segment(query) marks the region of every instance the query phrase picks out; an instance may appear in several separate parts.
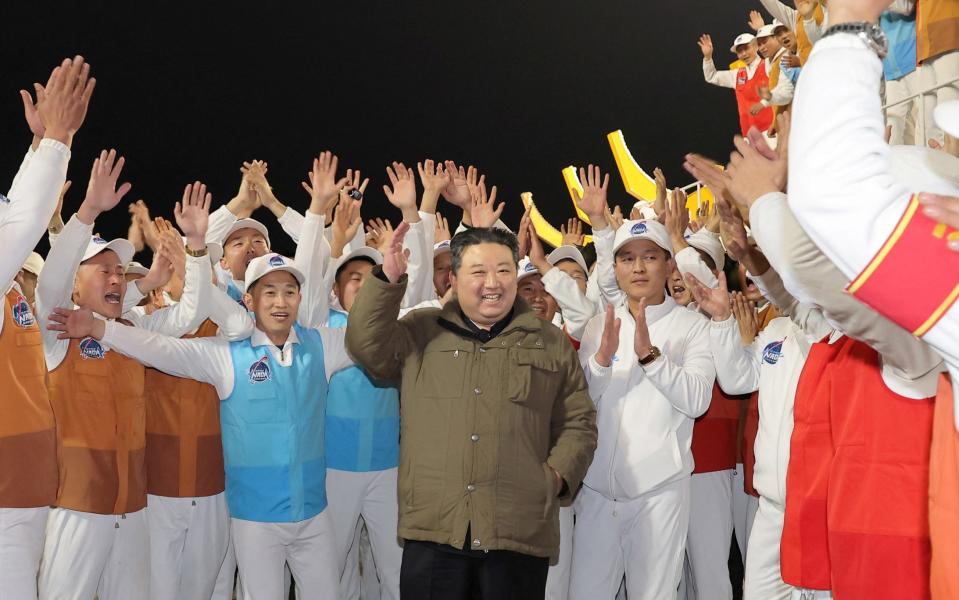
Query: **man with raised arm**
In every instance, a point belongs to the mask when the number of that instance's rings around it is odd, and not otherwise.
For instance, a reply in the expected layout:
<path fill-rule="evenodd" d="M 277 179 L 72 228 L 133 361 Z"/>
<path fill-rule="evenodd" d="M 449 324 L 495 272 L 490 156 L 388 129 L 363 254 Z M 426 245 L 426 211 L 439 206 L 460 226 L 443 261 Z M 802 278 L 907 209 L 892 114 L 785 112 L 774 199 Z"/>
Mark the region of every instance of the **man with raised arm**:
<path fill-rule="evenodd" d="M 441 309 L 419 309 L 397 320 L 406 283 L 407 258 L 401 246 L 409 225 L 401 224 L 384 258 L 384 265 L 367 278 L 350 311 L 347 339 L 350 352 L 371 376 L 401 382 L 401 439 L 398 490 L 400 506 L 399 535 L 405 539 L 400 586 L 403 597 L 518 599 L 544 597 L 549 557 L 559 550 L 557 509 L 578 488 L 596 445 L 595 414 L 575 352 L 562 331 L 538 319 L 524 302 L 516 298 L 517 244 L 514 234 L 494 228 L 474 228 L 454 236 L 451 246 L 453 299 Z"/>
<path fill-rule="evenodd" d="M 752 114 L 751 108 L 761 101 L 759 91 L 761 87 L 768 86 L 769 82 L 764 61 L 758 54 L 758 45 L 755 37 L 751 34 L 742 34 L 736 37 L 730 49 L 744 65 L 735 70 L 717 70 L 713 60 L 714 46 L 710 35 L 704 34 L 699 38 L 698 43 L 703 55 L 703 72 L 705 81 L 720 87 L 730 88 L 735 90 L 742 134 L 746 135 L 751 126 L 755 126 L 761 131 L 766 131 L 773 122 L 773 110 L 767 107 Z"/>
<path fill-rule="evenodd" d="M 27 123 L 35 137 L 7 195 L 0 195 L 0 236 L 5 246 L 0 262 L 0 291 L 4 292 L 0 316 L 0 379 L 3 389 L 0 399 L 0 412 L 3 416 L 0 434 L 0 590 L 14 598 L 37 598 L 37 580 L 49 508 L 57 498 L 57 453 L 54 417 L 48 394 L 41 333 L 26 291 L 14 281 L 54 213 L 65 178 L 73 136 L 82 124 L 95 83 L 83 58 L 77 55 L 54 69 L 46 86 L 34 85 L 43 101 L 35 105 L 27 92 L 22 91 Z"/>

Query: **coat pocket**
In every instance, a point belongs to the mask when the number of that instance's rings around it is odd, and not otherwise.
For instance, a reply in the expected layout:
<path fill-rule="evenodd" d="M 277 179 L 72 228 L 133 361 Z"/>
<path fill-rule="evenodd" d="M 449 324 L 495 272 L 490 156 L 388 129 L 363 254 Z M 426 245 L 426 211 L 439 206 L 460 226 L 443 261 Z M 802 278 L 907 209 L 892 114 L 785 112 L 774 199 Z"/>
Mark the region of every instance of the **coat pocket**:
<path fill-rule="evenodd" d="M 457 398 L 462 395 L 465 378 L 472 362 L 473 348 L 471 344 L 462 340 L 440 340 L 428 345 L 424 351 L 423 360 L 418 378 L 416 390 L 417 395 L 426 398 Z"/>
<path fill-rule="evenodd" d="M 527 405 L 532 408 L 545 407 L 551 408 L 558 385 L 558 363 L 543 350 L 519 349 L 513 353 L 509 367 L 507 397 L 513 402 Z"/>

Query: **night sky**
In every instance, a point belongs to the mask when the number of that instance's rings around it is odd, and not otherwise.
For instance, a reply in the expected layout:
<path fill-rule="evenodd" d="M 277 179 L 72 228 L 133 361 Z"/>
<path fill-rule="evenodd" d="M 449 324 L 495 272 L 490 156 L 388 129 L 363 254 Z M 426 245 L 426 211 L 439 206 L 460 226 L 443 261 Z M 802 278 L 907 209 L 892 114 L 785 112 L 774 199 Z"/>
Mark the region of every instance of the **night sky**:
<path fill-rule="evenodd" d="M 646 170 L 661 165 L 671 185 L 684 185 L 692 180 L 681 168 L 683 154 L 694 150 L 719 159 L 726 157 L 738 125 L 733 92 L 704 83 L 696 38 L 705 31 L 713 34 L 719 68 L 736 58 L 727 51 L 731 39 L 746 30 L 747 13 L 759 3 L 745 0 L 594 1 L 586 2 L 403 2 L 285 3 L 281 6 L 132 4 L 118 10 L 75 4 L 65 9 L 46 4 L 41 15 L 7 3 L 2 38 L 4 60 L 0 131 L 5 192 L 30 140 L 17 91 L 43 81 L 64 56 L 83 53 L 99 81 L 87 119 L 74 144 L 69 176 L 74 182 L 63 211 L 65 220 L 79 207 L 96 151 L 114 146 L 128 159 L 123 179 L 133 183 L 133 190 L 115 211 L 98 219 L 97 232 L 110 237 L 126 235 L 128 203 L 142 197 L 156 214 L 169 216 L 185 184 L 199 178 L 210 186 L 216 206 L 231 199 L 239 185 L 241 161 L 256 158 L 270 162 L 269 179 L 280 201 L 304 211 L 309 199 L 299 186 L 317 152 L 330 148 L 340 156 L 340 166 L 358 168 L 372 178 L 363 216 L 400 216 L 383 198 L 384 168 L 391 160 L 451 159 L 480 168 L 508 202 L 505 219 L 512 227 L 522 214 L 519 192 L 532 191 L 543 213 L 556 225 L 573 214 L 560 169 L 594 162 L 613 172 L 610 201 L 630 206 L 606 140 L 607 132 L 622 128 L 632 153 Z M 271 228 L 276 251 L 292 253 L 292 244 L 265 209 L 254 214 Z M 440 211 L 451 217 L 455 210 L 441 202 Z"/>

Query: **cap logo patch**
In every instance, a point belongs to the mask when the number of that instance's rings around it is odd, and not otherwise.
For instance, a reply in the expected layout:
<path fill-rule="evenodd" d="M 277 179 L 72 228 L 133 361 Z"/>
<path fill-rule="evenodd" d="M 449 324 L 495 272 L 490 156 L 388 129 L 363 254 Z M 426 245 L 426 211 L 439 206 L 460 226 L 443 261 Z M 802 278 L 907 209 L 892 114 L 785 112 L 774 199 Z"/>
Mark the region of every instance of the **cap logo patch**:
<path fill-rule="evenodd" d="M 103 245 L 107 244 L 106 240 L 99 236 L 95 236 L 91 239 L 94 244 Z"/>
<path fill-rule="evenodd" d="M 532 272 L 536 271 L 536 267 L 535 265 L 531 263 L 527 263 L 524 268 L 525 273 L 526 272 Z"/>
<path fill-rule="evenodd" d="M 630 235 L 639 235 L 643 234 L 647 232 L 647 225 L 643 222 L 638 222 L 633 225 L 630 230 Z"/>
<path fill-rule="evenodd" d="M 12 309 L 12 314 L 14 321 L 19 327 L 24 328 L 32 327 L 35 323 L 35 319 L 24 296 L 20 295 L 13 304 Z"/>
<path fill-rule="evenodd" d="M 105 350 L 99 341 L 91 337 L 88 337 L 81 340 L 79 344 L 79 350 L 82 359 L 103 359 L 105 355 Z"/>
<path fill-rule="evenodd" d="M 251 365 L 249 369 L 249 379 L 251 384 L 262 383 L 270 380 L 272 375 L 268 361 L 268 357 L 263 357 Z"/>
<path fill-rule="evenodd" d="M 782 356 L 782 349 L 783 341 L 769 343 L 763 350 L 763 361 L 772 365 L 776 364 Z"/>
<path fill-rule="evenodd" d="M 286 265 L 285 260 L 279 255 L 273 255 L 269 260 L 269 265 L 272 267 L 281 267 Z"/>
<path fill-rule="evenodd" d="M 10 202 L 9 198 L 4 195 L 0 192 L 0 204 L 9 204 Z"/>

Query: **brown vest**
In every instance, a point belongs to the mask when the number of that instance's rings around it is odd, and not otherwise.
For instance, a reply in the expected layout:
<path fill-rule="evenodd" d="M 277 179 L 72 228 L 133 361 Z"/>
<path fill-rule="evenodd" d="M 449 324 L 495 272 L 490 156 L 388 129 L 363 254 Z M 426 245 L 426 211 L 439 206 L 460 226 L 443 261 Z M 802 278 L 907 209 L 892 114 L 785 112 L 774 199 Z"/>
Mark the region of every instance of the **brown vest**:
<path fill-rule="evenodd" d="M 3 307 L 3 328 L 0 334 L 0 442 L 0 508 L 31 508 L 52 505 L 56 498 L 57 486 L 57 451 L 54 418 L 45 381 L 46 369 L 40 329 L 24 297 L 14 288 L 5 295 Z"/>
<path fill-rule="evenodd" d="M 797 45 L 798 55 L 802 64 L 806 63 L 812 50 L 813 44 L 806 33 L 802 15 L 797 12 L 796 17 L 796 23 L 794 29 L 797 39 Z M 825 15 L 821 5 L 817 5 L 814 15 L 816 23 L 821 26 L 825 18 Z"/>
<path fill-rule="evenodd" d="M 954 0 L 921 0 L 916 6 L 917 54 L 917 62 L 920 63 L 943 54 L 959 49 L 959 3 Z"/>
<path fill-rule="evenodd" d="M 63 362 L 49 374 L 50 397 L 57 423 L 60 466 L 59 488 L 56 506 L 79 511 L 104 514 L 121 514 L 134 512 L 146 507 L 146 472 L 144 458 L 145 433 L 144 368 L 140 363 L 115 351 L 104 352 L 101 343 L 91 338 L 71 341 Z"/>
<path fill-rule="evenodd" d="M 781 63 L 782 55 L 780 59 L 773 62 L 769 75 L 769 81 L 768 88 L 771 90 L 775 88 L 778 84 L 781 76 Z M 790 104 L 773 106 L 774 116 L 773 122 L 769 129 L 770 133 L 775 133 L 777 129 L 777 122 L 774 118 L 791 108 L 791 102 Z"/>
<path fill-rule="evenodd" d="M 175 377 L 153 369 L 146 369 L 146 465 L 148 477 L 148 493 L 168 497 L 194 497 L 215 495 L 225 490 L 223 454 L 220 429 L 218 394 L 213 386 L 190 379 Z M 207 319 L 195 334 L 183 337 L 213 337 L 217 331 L 216 325 Z"/>

